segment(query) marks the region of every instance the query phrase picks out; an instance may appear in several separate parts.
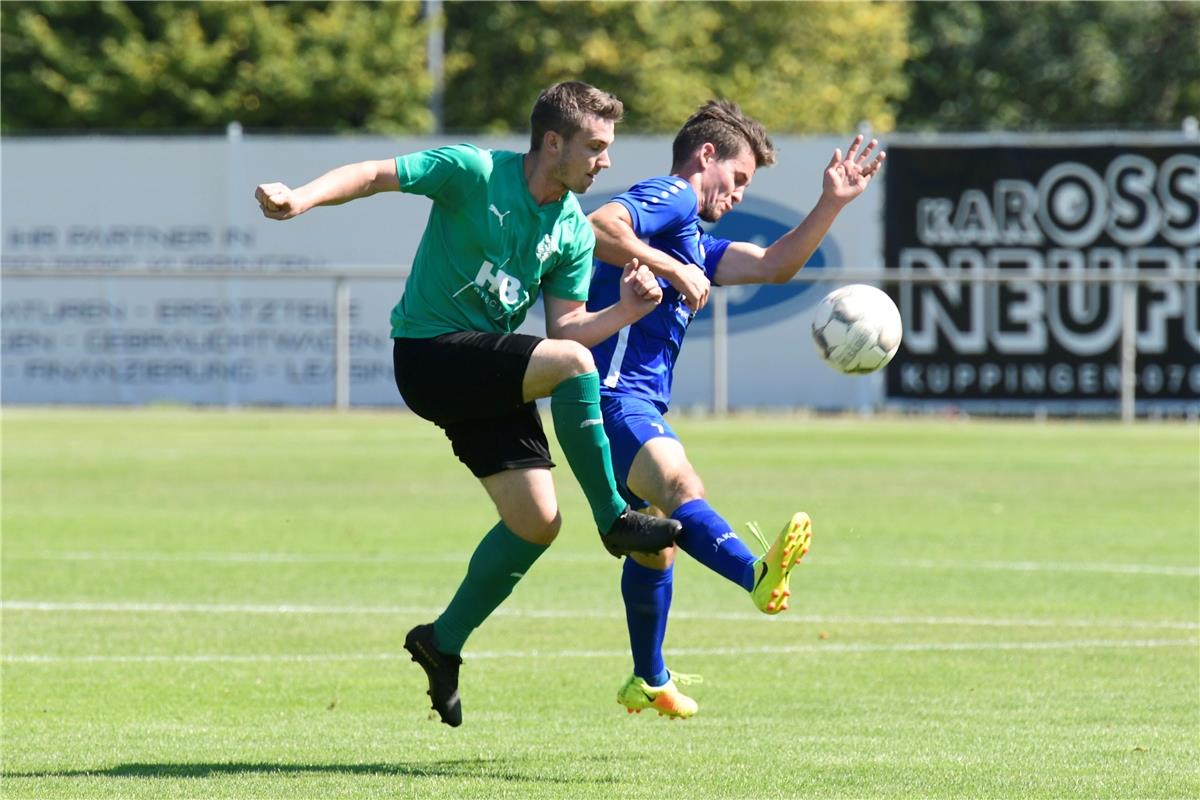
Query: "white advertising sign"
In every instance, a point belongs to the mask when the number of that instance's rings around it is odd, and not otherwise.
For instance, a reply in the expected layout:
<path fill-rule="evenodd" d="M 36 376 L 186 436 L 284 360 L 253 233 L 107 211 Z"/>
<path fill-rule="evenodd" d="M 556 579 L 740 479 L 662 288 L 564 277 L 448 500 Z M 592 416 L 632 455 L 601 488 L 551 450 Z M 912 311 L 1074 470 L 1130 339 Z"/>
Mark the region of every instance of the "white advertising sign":
<path fill-rule="evenodd" d="M 340 164 L 390 156 L 467 139 L 486 148 L 524 150 L 526 138 L 236 137 L 127 137 L 5 138 L 0 149 L 2 184 L 2 399 L 4 403 L 132 404 L 147 403 L 327 405 L 334 399 L 334 274 L 351 270 L 351 401 L 356 405 L 398 405 L 392 374 L 388 316 L 425 225 L 429 200 L 396 192 L 314 212 L 284 223 L 263 219 L 252 196 L 257 183 L 280 181 L 295 187 Z M 868 407 L 882 395 L 878 379 L 842 377 L 818 362 L 808 335 L 808 311 L 831 284 L 794 282 L 788 285 L 729 289 L 729 399 L 731 407 Z M 846 138 L 779 138 L 780 163 L 757 174 L 745 202 L 711 230 L 716 236 L 767 243 L 799 222 L 819 197 L 822 171 L 835 147 L 846 148 Z M 844 211 L 809 266 L 882 267 L 881 187 L 875 186 Z M 639 180 L 669 169 L 671 137 L 617 137 L 611 167 L 581 201 L 587 211 Z M 676 372 L 675 403 L 679 408 L 712 404 L 712 319 L 707 310 L 692 325 Z M 523 331 L 544 333 L 542 317 L 532 313 Z"/>

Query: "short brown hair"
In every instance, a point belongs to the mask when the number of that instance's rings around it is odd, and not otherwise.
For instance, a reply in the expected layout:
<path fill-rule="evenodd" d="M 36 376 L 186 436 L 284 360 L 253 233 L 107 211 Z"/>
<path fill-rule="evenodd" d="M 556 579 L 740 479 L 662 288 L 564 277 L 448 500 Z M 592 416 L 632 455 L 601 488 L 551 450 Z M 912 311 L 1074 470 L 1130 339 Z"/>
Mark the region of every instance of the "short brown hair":
<path fill-rule="evenodd" d="M 726 160 L 737 156 L 743 147 L 748 147 L 754 155 L 757 167 L 769 166 L 775 162 L 775 148 L 765 129 L 760 123 L 744 114 L 736 103 L 724 100 L 710 100 L 702 106 L 684 123 L 673 143 L 673 170 L 682 167 L 698 148 L 707 142 L 714 145 L 718 160 Z"/>
<path fill-rule="evenodd" d="M 546 133 L 553 130 L 568 139 L 582 129 L 584 118 L 590 115 L 616 123 L 621 121 L 623 114 L 623 103 L 614 96 L 588 84 L 577 81 L 564 81 L 542 91 L 534 105 L 530 118 L 531 132 L 531 151 L 539 150 Z"/>

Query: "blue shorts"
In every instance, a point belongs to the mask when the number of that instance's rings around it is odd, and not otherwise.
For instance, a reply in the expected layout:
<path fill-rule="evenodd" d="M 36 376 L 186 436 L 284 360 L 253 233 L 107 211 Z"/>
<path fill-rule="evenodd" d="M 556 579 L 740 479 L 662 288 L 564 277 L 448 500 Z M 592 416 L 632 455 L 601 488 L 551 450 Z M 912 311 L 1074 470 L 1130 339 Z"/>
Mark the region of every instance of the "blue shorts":
<path fill-rule="evenodd" d="M 605 431 L 609 439 L 614 470 L 618 489 L 624 499 L 636 510 L 650 505 L 647 501 L 635 495 L 626 484 L 633 460 L 645 442 L 655 438 L 668 437 L 678 441 L 678 437 L 666 421 L 663 415 L 651 401 L 635 397 L 620 397 L 601 395 L 601 406 Z"/>

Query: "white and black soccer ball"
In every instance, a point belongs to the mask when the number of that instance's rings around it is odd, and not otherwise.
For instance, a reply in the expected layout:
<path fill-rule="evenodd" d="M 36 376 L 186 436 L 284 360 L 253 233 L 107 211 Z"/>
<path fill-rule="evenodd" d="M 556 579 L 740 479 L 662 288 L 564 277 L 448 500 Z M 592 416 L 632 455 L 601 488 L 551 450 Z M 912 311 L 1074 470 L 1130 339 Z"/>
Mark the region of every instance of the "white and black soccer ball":
<path fill-rule="evenodd" d="M 862 284 L 853 284 L 832 291 L 821 300 L 815 310 L 812 323 L 812 336 L 818 352 L 822 359 L 839 372 L 855 375 L 867 374 L 879 370 L 891 361 L 899 347 L 902 335 L 902 322 L 898 309 L 890 297 L 878 288 Z"/>

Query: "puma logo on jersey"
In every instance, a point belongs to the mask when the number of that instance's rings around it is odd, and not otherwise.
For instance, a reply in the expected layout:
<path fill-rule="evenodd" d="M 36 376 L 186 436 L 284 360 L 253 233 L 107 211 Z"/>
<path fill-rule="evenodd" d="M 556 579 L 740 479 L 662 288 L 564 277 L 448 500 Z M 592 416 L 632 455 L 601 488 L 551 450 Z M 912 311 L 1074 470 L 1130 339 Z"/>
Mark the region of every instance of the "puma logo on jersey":
<path fill-rule="evenodd" d="M 503 227 L 504 221 L 504 217 L 511 213 L 511 211 L 502 212 L 492 203 L 489 207 L 490 212 L 494 214 L 498 219 L 501 227 Z"/>
<path fill-rule="evenodd" d="M 479 287 L 488 287 L 492 293 L 496 294 L 504 306 L 511 307 L 519 303 L 522 295 L 522 285 L 520 280 L 508 274 L 501 267 L 496 267 L 494 274 L 492 270 L 494 266 L 490 261 L 485 261 L 481 266 L 474 281 L 475 285 Z"/>

